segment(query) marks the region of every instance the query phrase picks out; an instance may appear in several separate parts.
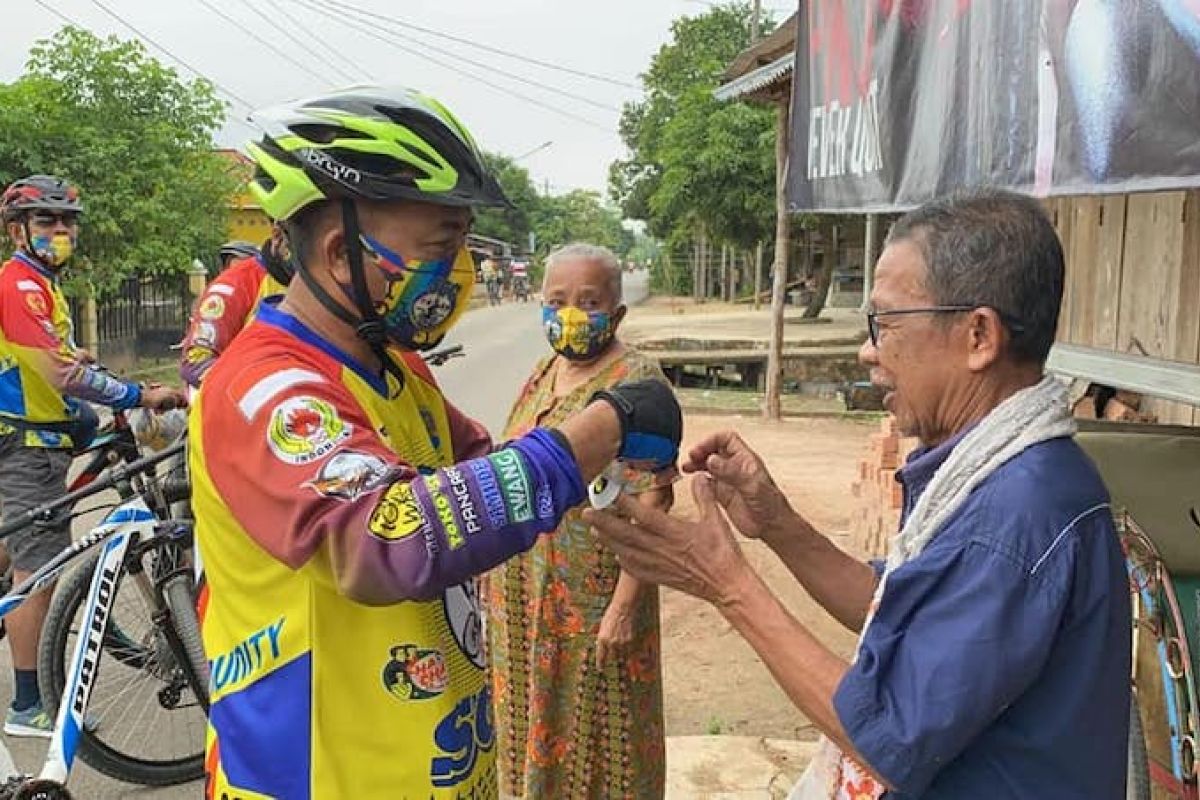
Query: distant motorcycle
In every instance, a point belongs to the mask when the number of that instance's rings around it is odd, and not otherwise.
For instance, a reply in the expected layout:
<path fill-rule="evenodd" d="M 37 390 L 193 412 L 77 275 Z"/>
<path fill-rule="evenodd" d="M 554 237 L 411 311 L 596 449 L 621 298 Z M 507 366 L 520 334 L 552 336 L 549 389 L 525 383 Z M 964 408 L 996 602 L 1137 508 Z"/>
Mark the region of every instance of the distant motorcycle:
<path fill-rule="evenodd" d="M 514 300 L 521 302 L 526 302 L 530 299 L 529 282 L 527 276 L 515 276 L 513 279 L 513 294 Z"/>

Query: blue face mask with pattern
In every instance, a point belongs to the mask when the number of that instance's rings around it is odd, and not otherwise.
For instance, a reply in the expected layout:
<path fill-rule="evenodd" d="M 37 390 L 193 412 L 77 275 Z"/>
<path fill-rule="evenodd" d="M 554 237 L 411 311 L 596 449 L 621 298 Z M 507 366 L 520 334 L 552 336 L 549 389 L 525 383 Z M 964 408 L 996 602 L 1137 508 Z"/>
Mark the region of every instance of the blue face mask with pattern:
<path fill-rule="evenodd" d="M 614 329 L 612 316 L 609 312 L 586 311 L 574 306 L 555 308 L 547 305 L 542 308 L 543 328 L 548 341 L 555 351 L 569 360 L 586 361 L 595 358 L 604 352 L 614 340 Z"/>

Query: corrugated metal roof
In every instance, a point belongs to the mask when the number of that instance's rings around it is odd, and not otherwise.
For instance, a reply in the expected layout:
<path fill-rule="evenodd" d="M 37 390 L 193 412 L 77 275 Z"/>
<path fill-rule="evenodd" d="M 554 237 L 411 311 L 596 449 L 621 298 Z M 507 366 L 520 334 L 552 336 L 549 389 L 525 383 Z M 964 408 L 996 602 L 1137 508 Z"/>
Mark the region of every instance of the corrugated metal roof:
<path fill-rule="evenodd" d="M 712 92 L 716 99 L 722 101 L 734 100 L 754 93 L 778 81 L 793 71 L 795 56 L 794 51 L 784 55 L 772 62 L 745 74 L 734 80 L 720 86 Z"/>

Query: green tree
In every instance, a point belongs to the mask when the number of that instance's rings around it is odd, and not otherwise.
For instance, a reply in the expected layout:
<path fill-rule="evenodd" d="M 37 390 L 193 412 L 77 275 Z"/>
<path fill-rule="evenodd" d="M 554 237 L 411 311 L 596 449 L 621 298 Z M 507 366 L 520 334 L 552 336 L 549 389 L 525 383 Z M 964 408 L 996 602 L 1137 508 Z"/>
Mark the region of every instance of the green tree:
<path fill-rule="evenodd" d="M 195 258 L 211 255 L 226 235 L 230 197 L 238 182 L 225 161 L 213 151 L 213 135 L 223 122 L 226 107 L 206 80 L 184 81 L 174 71 L 148 56 L 141 43 L 100 37 L 69 25 L 32 48 L 25 75 L 13 83 L 0 86 L 0 183 L 36 172 L 60 175 L 80 185 L 86 209 L 76 265 L 86 268 L 89 281 L 102 293 L 129 275 L 180 272 Z"/>
<path fill-rule="evenodd" d="M 473 229 L 476 233 L 510 242 L 520 249 L 526 248 L 533 218 L 540 202 L 540 198 L 527 170 L 519 166 L 509 157 L 499 154 L 485 154 L 485 159 L 513 206 L 509 208 L 493 208 L 481 209 L 477 212 Z"/>
<path fill-rule="evenodd" d="M 643 77 L 644 99 L 625 105 L 620 130 L 630 155 L 610 166 L 610 191 L 626 217 L 647 221 L 650 233 L 668 242 L 675 253 L 686 249 L 686 242 L 703 230 L 713 244 L 726 243 L 745 249 L 771 238 L 774 224 L 774 114 L 769 110 L 738 103 L 721 103 L 711 96 L 726 68 L 749 43 L 751 10 L 747 3 L 736 2 L 714 7 L 700 16 L 679 18 L 672 26 L 672 39 L 658 51 Z M 691 280 L 674 276 L 670 283 L 681 288 Z M 665 285 L 662 275 L 655 274 L 655 286 Z M 764 23 L 764 33 L 769 33 L 773 24 L 769 18 Z"/>
<path fill-rule="evenodd" d="M 533 221 L 533 227 L 537 237 L 537 254 L 540 260 L 551 250 L 572 242 L 583 241 L 608 247 L 622 257 L 631 249 L 634 243 L 634 235 L 623 226 L 618 211 L 604 205 L 598 192 L 578 189 L 562 195 L 541 197 Z"/>

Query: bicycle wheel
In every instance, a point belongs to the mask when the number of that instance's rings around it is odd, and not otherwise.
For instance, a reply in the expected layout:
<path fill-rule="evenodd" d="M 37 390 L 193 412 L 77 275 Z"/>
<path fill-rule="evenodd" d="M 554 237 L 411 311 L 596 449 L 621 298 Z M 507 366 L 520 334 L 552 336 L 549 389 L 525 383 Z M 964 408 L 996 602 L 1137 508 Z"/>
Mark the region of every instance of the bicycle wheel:
<path fill-rule="evenodd" d="M 86 716 L 95 729 L 82 732 L 78 757 L 101 773 L 122 781 L 151 786 L 175 785 L 203 777 L 207 697 L 197 697 L 193 685 L 207 687 L 208 674 L 191 597 L 190 580 L 167 584 L 171 591 L 167 601 L 171 613 L 155 621 L 155 608 L 135 576 L 125 572 L 117 585 Z M 55 714 L 65 685 L 66 667 L 73 653 L 96 561 L 93 556 L 61 581 L 49 611 L 39 647 L 39 682 L 47 712 Z M 164 552 L 155 549 L 147 555 L 143 580 L 171 571 L 173 558 L 163 558 Z M 179 663 L 164 627 L 174 619 L 183 633 L 180 639 L 195 666 Z"/>

